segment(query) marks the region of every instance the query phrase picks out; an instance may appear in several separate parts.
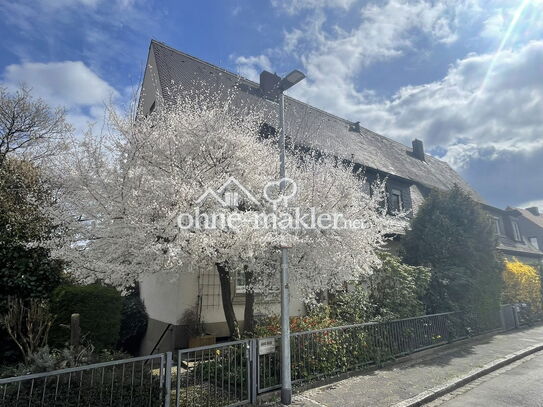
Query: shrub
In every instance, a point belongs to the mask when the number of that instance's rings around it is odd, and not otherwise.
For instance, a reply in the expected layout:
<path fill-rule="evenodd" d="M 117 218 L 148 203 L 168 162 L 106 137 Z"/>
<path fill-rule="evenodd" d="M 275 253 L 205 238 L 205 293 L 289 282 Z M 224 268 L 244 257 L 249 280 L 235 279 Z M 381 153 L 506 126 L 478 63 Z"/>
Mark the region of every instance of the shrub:
<path fill-rule="evenodd" d="M 48 303 L 42 300 L 31 299 L 26 301 L 19 298 L 10 297 L 8 300 L 8 310 L 6 314 L 0 317 L 0 322 L 5 328 L 12 339 L 17 345 L 26 361 L 37 349 L 46 345 L 50 328 L 52 324 L 53 320 Z"/>
<path fill-rule="evenodd" d="M 515 259 L 514 261 L 505 261 L 505 268 L 503 275 L 504 285 L 502 299 L 503 303 L 528 303 L 532 312 L 536 314 L 542 314 L 542 308 L 541 283 L 540 277 L 536 269 Z"/>
<path fill-rule="evenodd" d="M 378 269 L 368 278 L 369 306 L 371 313 L 370 318 L 373 320 L 401 319 L 424 315 L 424 305 L 420 298 L 426 293 L 431 274 L 430 269 L 422 266 L 412 266 L 401 262 L 401 259 L 388 253 L 382 253 L 380 256 L 382 260 L 382 266 Z"/>
<path fill-rule="evenodd" d="M 330 307 L 333 316 L 342 322 L 342 324 L 354 324 L 363 323 L 371 320 L 372 314 L 372 307 L 370 306 L 368 289 L 366 285 L 360 282 L 358 282 L 351 285 L 348 291 L 341 293 L 334 294 L 329 296 Z"/>
<path fill-rule="evenodd" d="M 433 191 L 425 201 L 412 221 L 411 226 L 402 241 L 404 262 L 417 266 L 429 266 L 432 271 L 429 287 L 424 298 L 427 313 L 433 313 L 471 309 L 477 312 L 486 312 L 498 308 L 501 290 L 501 268 L 496 249 L 496 239 L 490 219 L 482 210 L 479 205 L 457 186 L 448 191 Z"/>
<path fill-rule="evenodd" d="M 339 321 L 330 318 L 329 308 L 325 306 L 321 306 L 306 316 L 295 316 L 290 318 L 290 328 L 291 332 L 298 332 L 328 328 L 339 325 Z M 263 337 L 280 335 L 280 317 L 273 315 L 266 318 L 258 324 L 255 330 L 255 337 Z"/>
<path fill-rule="evenodd" d="M 137 354 L 139 347 L 147 328 L 148 318 L 144 305 L 137 290 L 127 295 L 122 297 L 122 305 L 120 331 L 119 348 L 133 355 Z"/>
<path fill-rule="evenodd" d="M 115 347 L 119 340 L 121 317 L 122 299 L 120 294 L 115 288 L 96 284 L 84 286 L 62 286 L 56 289 L 52 295 L 51 310 L 56 317 L 54 330 L 52 329 L 50 338 L 53 345 L 60 346 L 69 340 L 69 330 L 59 325 L 69 325 L 71 316 L 74 312 L 80 314 L 81 334 L 93 344 L 97 350 Z"/>
<path fill-rule="evenodd" d="M 382 265 L 363 281 L 352 284 L 346 292 L 340 293 L 332 297 L 331 306 L 333 316 L 340 320 L 342 324 L 354 324 L 380 320 L 386 320 L 406 318 L 417 316 L 424 314 L 424 305 L 421 299 L 427 289 L 431 273 L 427 267 L 413 266 L 403 263 L 399 257 L 384 252 L 380 254 Z"/>

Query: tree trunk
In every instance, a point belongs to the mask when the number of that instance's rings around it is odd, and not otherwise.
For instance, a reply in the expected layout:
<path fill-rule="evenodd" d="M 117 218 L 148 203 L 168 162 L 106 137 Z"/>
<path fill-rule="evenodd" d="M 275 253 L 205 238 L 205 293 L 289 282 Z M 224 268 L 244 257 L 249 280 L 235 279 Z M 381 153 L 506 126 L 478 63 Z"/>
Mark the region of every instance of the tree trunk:
<path fill-rule="evenodd" d="M 245 277 L 246 289 L 245 298 L 244 321 L 244 336 L 252 337 L 254 333 L 254 304 L 255 296 L 253 286 L 253 272 L 246 267 L 245 270 Z"/>
<path fill-rule="evenodd" d="M 216 266 L 219 276 L 223 309 L 231 338 L 236 339 L 240 338 L 239 325 L 233 308 L 232 299 L 230 270 L 228 268 L 227 264 L 221 263 L 216 263 Z"/>

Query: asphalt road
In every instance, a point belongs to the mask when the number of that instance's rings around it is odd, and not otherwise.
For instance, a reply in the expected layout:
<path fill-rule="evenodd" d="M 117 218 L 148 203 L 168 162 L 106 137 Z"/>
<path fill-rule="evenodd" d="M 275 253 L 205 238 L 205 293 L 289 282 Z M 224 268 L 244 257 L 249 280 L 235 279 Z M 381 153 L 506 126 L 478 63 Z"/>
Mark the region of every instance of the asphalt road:
<path fill-rule="evenodd" d="M 543 407 L 543 352 L 538 352 L 475 381 L 425 406 L 432 407 L 468 407 L 473 406 L 496 407 Z"/>

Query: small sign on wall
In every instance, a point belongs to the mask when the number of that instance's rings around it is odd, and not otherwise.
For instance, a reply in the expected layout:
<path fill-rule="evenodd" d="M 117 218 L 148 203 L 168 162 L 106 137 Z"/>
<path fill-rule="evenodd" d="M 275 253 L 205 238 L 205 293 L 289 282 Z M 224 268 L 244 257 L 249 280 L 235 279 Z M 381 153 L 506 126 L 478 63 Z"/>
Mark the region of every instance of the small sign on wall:
<path fill-rule="evenodd" d="M 264 355 L 268 354 L 273 353 L 275 352 L 276 344 L 276 342 L 274 338 L 269 338 L 267 339 L 259 339 L 259 345 L 258 347 L 259 351 L 259 355 Z"/>

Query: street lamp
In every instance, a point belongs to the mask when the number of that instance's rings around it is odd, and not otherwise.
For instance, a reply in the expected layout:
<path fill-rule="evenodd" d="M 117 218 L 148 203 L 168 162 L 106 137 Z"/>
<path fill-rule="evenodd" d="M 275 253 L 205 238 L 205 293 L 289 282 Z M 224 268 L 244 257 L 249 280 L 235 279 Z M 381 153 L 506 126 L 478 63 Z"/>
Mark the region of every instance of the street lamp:
<path fill-rule="evenodd" d="M 290 341 L 289 306 L 289 288 L 288 265 L 288 247 L 282 244 L 281 251 L 281 384 L 281 400 L 282 404 L 287 405 L 291 404 L 292 395 L 291 372 Z M 300 70 L 294 70 L 282 78 L 267 71 L 263 71 L 260 76 L 260 87 L 265 97 L 273 101 L 278 102 L 279 108 L 279 117 L 280 135 L 279 139 L 280 155 L 280 192 L 283 193 L 286 187 L 285 182 L 286 173 L 285 164 L 286 155 L 285 140 L 284 103 L 284 91 L 290 88 L 305 78 L 305 76 Z"/>

